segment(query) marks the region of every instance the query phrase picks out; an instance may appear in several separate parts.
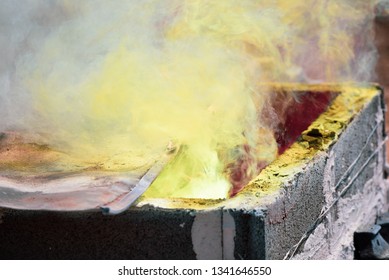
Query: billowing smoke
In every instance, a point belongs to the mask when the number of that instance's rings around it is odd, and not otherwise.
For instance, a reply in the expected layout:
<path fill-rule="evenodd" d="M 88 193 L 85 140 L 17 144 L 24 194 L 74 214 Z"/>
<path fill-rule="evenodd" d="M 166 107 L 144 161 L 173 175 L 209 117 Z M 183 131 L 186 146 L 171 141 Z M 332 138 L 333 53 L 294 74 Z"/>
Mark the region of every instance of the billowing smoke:
<path fill-rule="evenodd" d="M 229 0 L 217 1 L 195 0 L 90 1 L 52 0 L 20 1 L 4 0 L 0 7 L 0 87 L 0 131 L 17 131 L 68 155 L 82 163 L 99 165 L 110 162 L 109 169 L 136 168 L 157 160 L 170 143 L 182 147 L 177 157 L 155 183 L 155 196 L 166 193 L 172 196 L 191 197 L 200 188 L 202 197 L 225 197 L 231 186 L 228 166 L 250 153 L 244 171 L 246 181 L 277 156 L 277 145 L 272 132 L 258 117 L 271 96 L 263 85 L 270 82 L 302 82 L 306 83 L 331 82 L 370 81 L 375 61 L 375 52 L 371 42 L 371 24 L 373 1 L 361 0 L 261 0 Z"/>

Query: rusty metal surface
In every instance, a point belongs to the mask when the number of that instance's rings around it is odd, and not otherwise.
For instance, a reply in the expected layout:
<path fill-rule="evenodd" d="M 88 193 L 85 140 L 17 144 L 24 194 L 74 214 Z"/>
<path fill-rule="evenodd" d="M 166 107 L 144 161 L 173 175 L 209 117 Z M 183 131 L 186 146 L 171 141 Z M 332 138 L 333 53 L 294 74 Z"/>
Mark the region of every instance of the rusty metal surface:
<path fill-rule="evenodd" d="M 177 148 L 172 149 L 169 153 L 163 156 L 160 161 L 156 162 L 142 177 L 130 192 L 123 196 L 101 207 L 104 214 L 114 215 L 122 213 L 128 209 L 150 186 L 154 181 L 163 169 L 174 156 Z"/>
<path fill-rule="evenodd" d="M 130 192 L 139 180 L 141 174 L 131 173 L 116 175 L 92 174 L 77 174 L 67 177 L 43 181 L 32 178 L 26 179 L 22 182 L 5 177 L 0 175 L 0 207 L 16 209 L 67 211 L 83 210 L 94 209 L 109 202 L 126 193 Z"/>
<path fill-rule="evenodd" d="M 15 133 L 1 133 L 0 138 L 0 207 L 18 209 L 27 209 L 60 211 L 64 210 L 69 211 L 96 209 L 130 192 L 143 176 L 151 168 L 152 163 L 128 170 L 110 171 L 92 164 L 82 164 L 64 154 L 43 145 L 39 145 L 25 139 Z"/>

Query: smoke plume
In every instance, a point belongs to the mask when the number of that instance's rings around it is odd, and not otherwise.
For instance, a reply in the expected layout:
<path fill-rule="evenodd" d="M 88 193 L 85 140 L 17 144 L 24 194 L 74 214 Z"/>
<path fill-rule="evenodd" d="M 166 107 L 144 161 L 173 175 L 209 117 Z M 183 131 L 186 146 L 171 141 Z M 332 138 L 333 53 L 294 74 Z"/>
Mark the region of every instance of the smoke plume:
<path fill-rule="evenodd" d="M 232 0 L 214 1 L 198 0 L 86 1 L 54 0 L 18 1 L 4 0 L 0 7 L 0 86 L 0 131 L 17 131 L 85 163 L 110 163 L 104 167 L 109 169 L 134 168 L 151 163 L 164 153 L 169 143 L 182 147 L 177 157 L 154 184 L 154 197 L 166 193 L 171 196 L 188 197 L 197 196 L 214 198 L 225 197 L 231 188 L 227 166 L 242 158 L 249 158 L 244 171 L 248 180 L 277 156 L 277 145 L 272 130 L 258 118 L 271 97 L 271 91 L 262 85 L 271 82 L 296 82 L 301 83 L 371 81 L 376 56 L 371 39 L 371 20 L 374 1 L 358 0 L 261 0 Z"/>

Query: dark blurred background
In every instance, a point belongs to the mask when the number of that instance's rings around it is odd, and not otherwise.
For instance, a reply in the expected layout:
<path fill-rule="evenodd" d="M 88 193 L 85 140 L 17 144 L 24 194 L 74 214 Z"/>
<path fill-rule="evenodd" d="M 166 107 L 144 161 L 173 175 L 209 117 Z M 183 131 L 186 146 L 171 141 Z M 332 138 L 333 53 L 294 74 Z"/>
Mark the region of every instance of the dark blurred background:
<path fill-rule="evenodd" d="M 381 1 L 377 6 L 375 22 L 375 42 L 379 55 L 376 67 L 377 75 L 377 81 L 380 85 L 384 87 L 385 92 L 385 96 L 386 106 L 389 107 L 389 1 Z M 387 109 L 386 114 L 386 131 L 389 131 L 389 112 Z M 389 158 L 389 147 L 386 151 L 387 155 L 387 161 Z"/>

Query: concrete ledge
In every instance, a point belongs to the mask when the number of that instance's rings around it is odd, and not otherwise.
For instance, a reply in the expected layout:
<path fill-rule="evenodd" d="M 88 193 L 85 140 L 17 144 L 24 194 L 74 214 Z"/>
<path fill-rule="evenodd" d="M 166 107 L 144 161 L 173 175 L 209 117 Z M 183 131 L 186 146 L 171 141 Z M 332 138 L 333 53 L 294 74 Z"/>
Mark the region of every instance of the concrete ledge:
<path fill-rule="evenodd" d="M 192 259 L 196 257 L 192 244 L 191 230 L 195 217 L 188 211 L 168 211 L 158 208 L 158 215 L 154 215 L 157 209 L 144 207 L 139 209 L 134 209 L 117 216 L 105 216 L 98 212 L 59 212 L 12 210 L 2 210 L 2 221 L 0 225 L 0 258 L 5 259 Z"/>
<path fill-rule="evenodd" d="M 328 150 L 320 153 L 306 166 L 306 170 L 297 175 L 293 181 L 285 185 L 282 195 L 268 209 L 268 213 L 274 213 L 281 208 L 283 215 L 274 221 L 272 215 L 268 215 L 266 226 L 267 232 L 266 239 L 267 251 L 266 258 L 278 259 L 283 258 L 292 245 L 297 244 L 304 234 L 315 222 L 321 211 L 332 206 L 322 222 L 318 224 L 306 242 L 302 242 L 300 249 L 296 251 L 302 254 L 296 258 L 311 259 L 352 259 L 354 255 L 353 250 L 353 232 L 362 224 L 373 223 L 379 213 L 387 211 L 387 188 L 383 180 L 385 150 L 378 147 L 385 139 L 383 105 L 382 93 L 372 99 L 347 127 L 333 146 Z M 378 149 L 377 154 L 371 158 L 369 164 L 363 166 L 374 153 Z M 339 183 L 345 173 L 344 182 Z M 349 168 L 355 161 L 354 167 L 350 170 Z M 338 203 L 332 203 L 339 198 Z M 365 150 L 362 150 L 366 143 Z M 355 176 L 355 181 L 351 181 Z"/>

